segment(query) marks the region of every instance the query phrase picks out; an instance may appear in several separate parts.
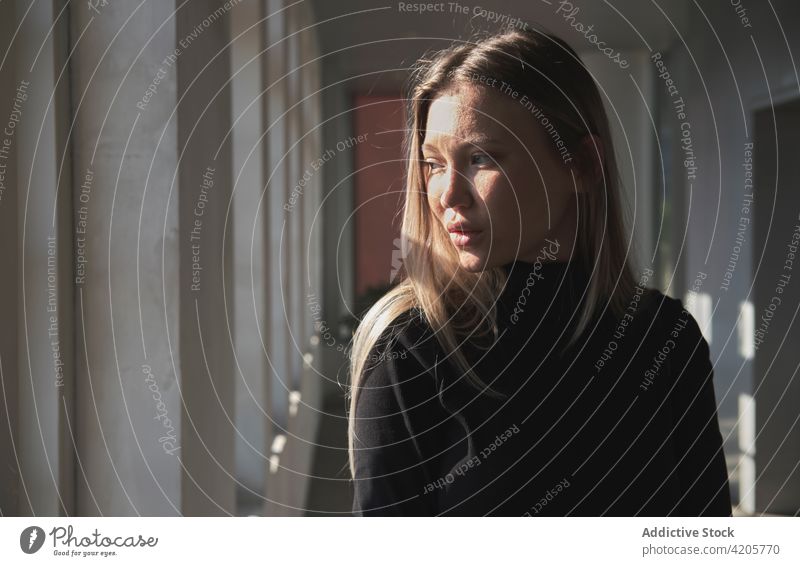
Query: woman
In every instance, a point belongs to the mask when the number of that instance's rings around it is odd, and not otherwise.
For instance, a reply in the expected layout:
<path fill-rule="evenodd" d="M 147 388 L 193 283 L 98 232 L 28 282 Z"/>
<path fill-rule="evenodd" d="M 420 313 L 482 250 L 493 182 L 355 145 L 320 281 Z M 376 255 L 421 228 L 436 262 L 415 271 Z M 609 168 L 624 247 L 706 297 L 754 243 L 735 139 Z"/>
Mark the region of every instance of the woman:
<path fill-rule="evenodd" d="M 608 123 L 596 85 L 576 54 L 561 40 L 539 32 L 514 30 L 456 45 L 420 62 L 410 96 L 407 188 L 403 219 L 404 279 L 367 312 L 355 334 L 351 356 L 349 455 L 355 490 L 353 512 L 359 515 L 616 515 L 731 515 L 730 495 L 716 409 L 708 344 L 681 302 L 646 287 L 651 270 L 635 274 L 631 267 Z"/>

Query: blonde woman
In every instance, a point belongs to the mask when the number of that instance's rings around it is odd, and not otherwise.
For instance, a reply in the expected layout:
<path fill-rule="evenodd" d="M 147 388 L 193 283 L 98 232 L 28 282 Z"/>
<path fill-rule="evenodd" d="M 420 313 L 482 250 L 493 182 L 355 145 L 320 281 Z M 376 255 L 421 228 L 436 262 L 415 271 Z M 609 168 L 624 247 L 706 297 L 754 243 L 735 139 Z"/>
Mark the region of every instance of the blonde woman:
<path fill-rule="evenodd" d="M 351 355 L 349 454 L 355 493 L 353 512 L 358 515 L 589 515 L 731 515 L 731 504 L 707 343 L 682 303 L 646 286 L 653 271 L 630 267 L 631 245 L 626 231 L 608 122 L 597 87 L 575 52 L 558 38 L 536 31 L 513 30 L 460 43 L 419 62 L 409 96 L 408 176 L 402 227 L 405 260 L 403 280 L 368 311 L 355 333 Z"/>

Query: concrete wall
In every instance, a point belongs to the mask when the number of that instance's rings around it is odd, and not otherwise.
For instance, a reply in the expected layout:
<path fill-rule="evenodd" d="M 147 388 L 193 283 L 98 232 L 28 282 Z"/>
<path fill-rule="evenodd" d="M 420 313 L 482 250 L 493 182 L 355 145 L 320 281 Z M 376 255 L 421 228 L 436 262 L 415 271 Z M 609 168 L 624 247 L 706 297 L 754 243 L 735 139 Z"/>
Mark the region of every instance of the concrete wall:
<path fill-rule="evenodd" d="M 800 87 L 791 54 L 797 52 L 798 44 L 787 26 L 800 16 L 800 6 L 788 0 L 769 3 L 744 2 L 750 26 L 746 25 L 729 2 L 708 3 L 692 11 L 686 28 L 665 55 L 665 61 L 686 104 L 687 120 L 698 169 L 694 179 L 680 162 L 685 155 L 680 143 L 682 132 L 670 99 L 662 98 L 660 128 L 665 135 L 669 192 L 677 198 L 669 202 L 676 218 L 685 218 L 686 233 L 680 232 L 682 222 L 678 219 L 673 258 L 680 266 L 674 296 L 683 296 L 701 272 L 706 275 L 699 288 L 702 298 L 695 313 L 710 344 L 715 370 L 715 384 L 726 445 L 734 480 L 741 479 L 740 496 L 747 511 L 779 511 L 787 508 L 785 500 L 778 507 L 757 496 L 753 486 L 765 471 L 768 462 L 754 457 L 761 452 L 758 436 L 766 433 L 761 415 L 770 415 L 774 409 L 783 415 L 778 421 L 787 425 L 797 415 L 790 400 L 779 407 L 758 402 L 757 386 L 762 380 L 763 364 L 753 364 L 752 352 L 754 309 L 754 281 L 772 281 L 778 274 L 763 272 L 758 266 L 763 253 L 777 258 L 785 254 L 785 249 L 758 247 L 753 221 L 764 207 L 771 208 L 769 190 L 761 185 L 756 171 L 754 204 L 748 204 L 745 163 L 747 143 L 754 143 L 754 153 L 760 152 L 754 134 L 754 113 L 774 101 L 795 97 Z M 793 226 L 773 224 L 773 230 L 788 237 Z M 779 315 L 790 319 L 795 306 L 783 308 Z M 664 97 L 664 84 L 657 78 L 657 92 Z M 757 400 L 754 413 L 746 410 L 754 396 Z M 791 376 L 782 372 L 777 380 L 784 384 Z M 765 458 L 773 456 L 768 444 L 764 444 Z M 777 331 L 769 340 L 779 340 L 784 337 Z M 788 508 L 800 507 L 795 496 Z M 740 222 L 745 226 L 740 237 Z"/>

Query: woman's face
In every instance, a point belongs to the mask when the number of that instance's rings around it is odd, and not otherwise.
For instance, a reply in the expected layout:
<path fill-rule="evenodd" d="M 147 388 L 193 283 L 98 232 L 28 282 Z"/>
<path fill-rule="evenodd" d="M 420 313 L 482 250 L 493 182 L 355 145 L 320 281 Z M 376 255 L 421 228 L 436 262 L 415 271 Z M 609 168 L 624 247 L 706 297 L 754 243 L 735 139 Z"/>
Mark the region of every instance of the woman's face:
<path fill-rule="evenodd" d="M 475 272 L 502 265 L 518 259 L 531 262 L 569 259 L 576 230 L 576 191 L 569 165 L 557 150 L 554 141 L 541 125 L 538 118 L 518 101 L 487 87 L 465 86 L 437 97 L 430 104 L 422 147 L 425 186 L 430 209 L 448 235 L 458 254 L 461 268 Z"/>

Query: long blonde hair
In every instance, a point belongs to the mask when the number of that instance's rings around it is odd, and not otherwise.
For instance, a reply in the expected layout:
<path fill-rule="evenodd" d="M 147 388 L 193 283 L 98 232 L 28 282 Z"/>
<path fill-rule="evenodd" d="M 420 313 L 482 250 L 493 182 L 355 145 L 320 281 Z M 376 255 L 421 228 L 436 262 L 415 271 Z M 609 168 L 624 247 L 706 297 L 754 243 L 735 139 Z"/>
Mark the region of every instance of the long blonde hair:
<path fill-rule="evenodd" d="M 496 266 L 475 274 L 459 268 L 458 256 L 446 233 L 429 208 L 425 191 L 421 146 L 431 100 L 454 85 L 469 84 L 472 76 L 496 77 L 536 103 L 568 147 L 577 148 L 586 134 L 594 134 L 603 142 L 602 179 L 597 179 L 597 189 L 579 193 L 576 259 L 591 276 L 581 314 L 567 347 L 571 347 L 587 328 L 605 298 L 612 312 L 621 316 L 634 290 L 635 280 L 626 252 L 625 217 L 608 121 L 596 83 L 575 52 L 561 39 L 541 31 L 516 29 L 485 37 L 477 36 L 419 60 L 411 76 L 408 103 L 408 127 L 404 150 L 408 156 L 406 189 L 401 231 L 404 278 L 369 309 L 355 332 L 350 353 L 350 404 L 348 420 L 348 447 L 350 471 L 354 477 L 354 428 L 359 385 L 372 350 L 389 326 L 403 314 L 415 308 L 431 328 L 440 345 L 473 386 L 493 396 L 501 395 L 488 387 L 473 370 L 458 345 L 467 334 L 493 332 L 496 314 L 494 306 L 506 282 L 505 270 Z"/>

